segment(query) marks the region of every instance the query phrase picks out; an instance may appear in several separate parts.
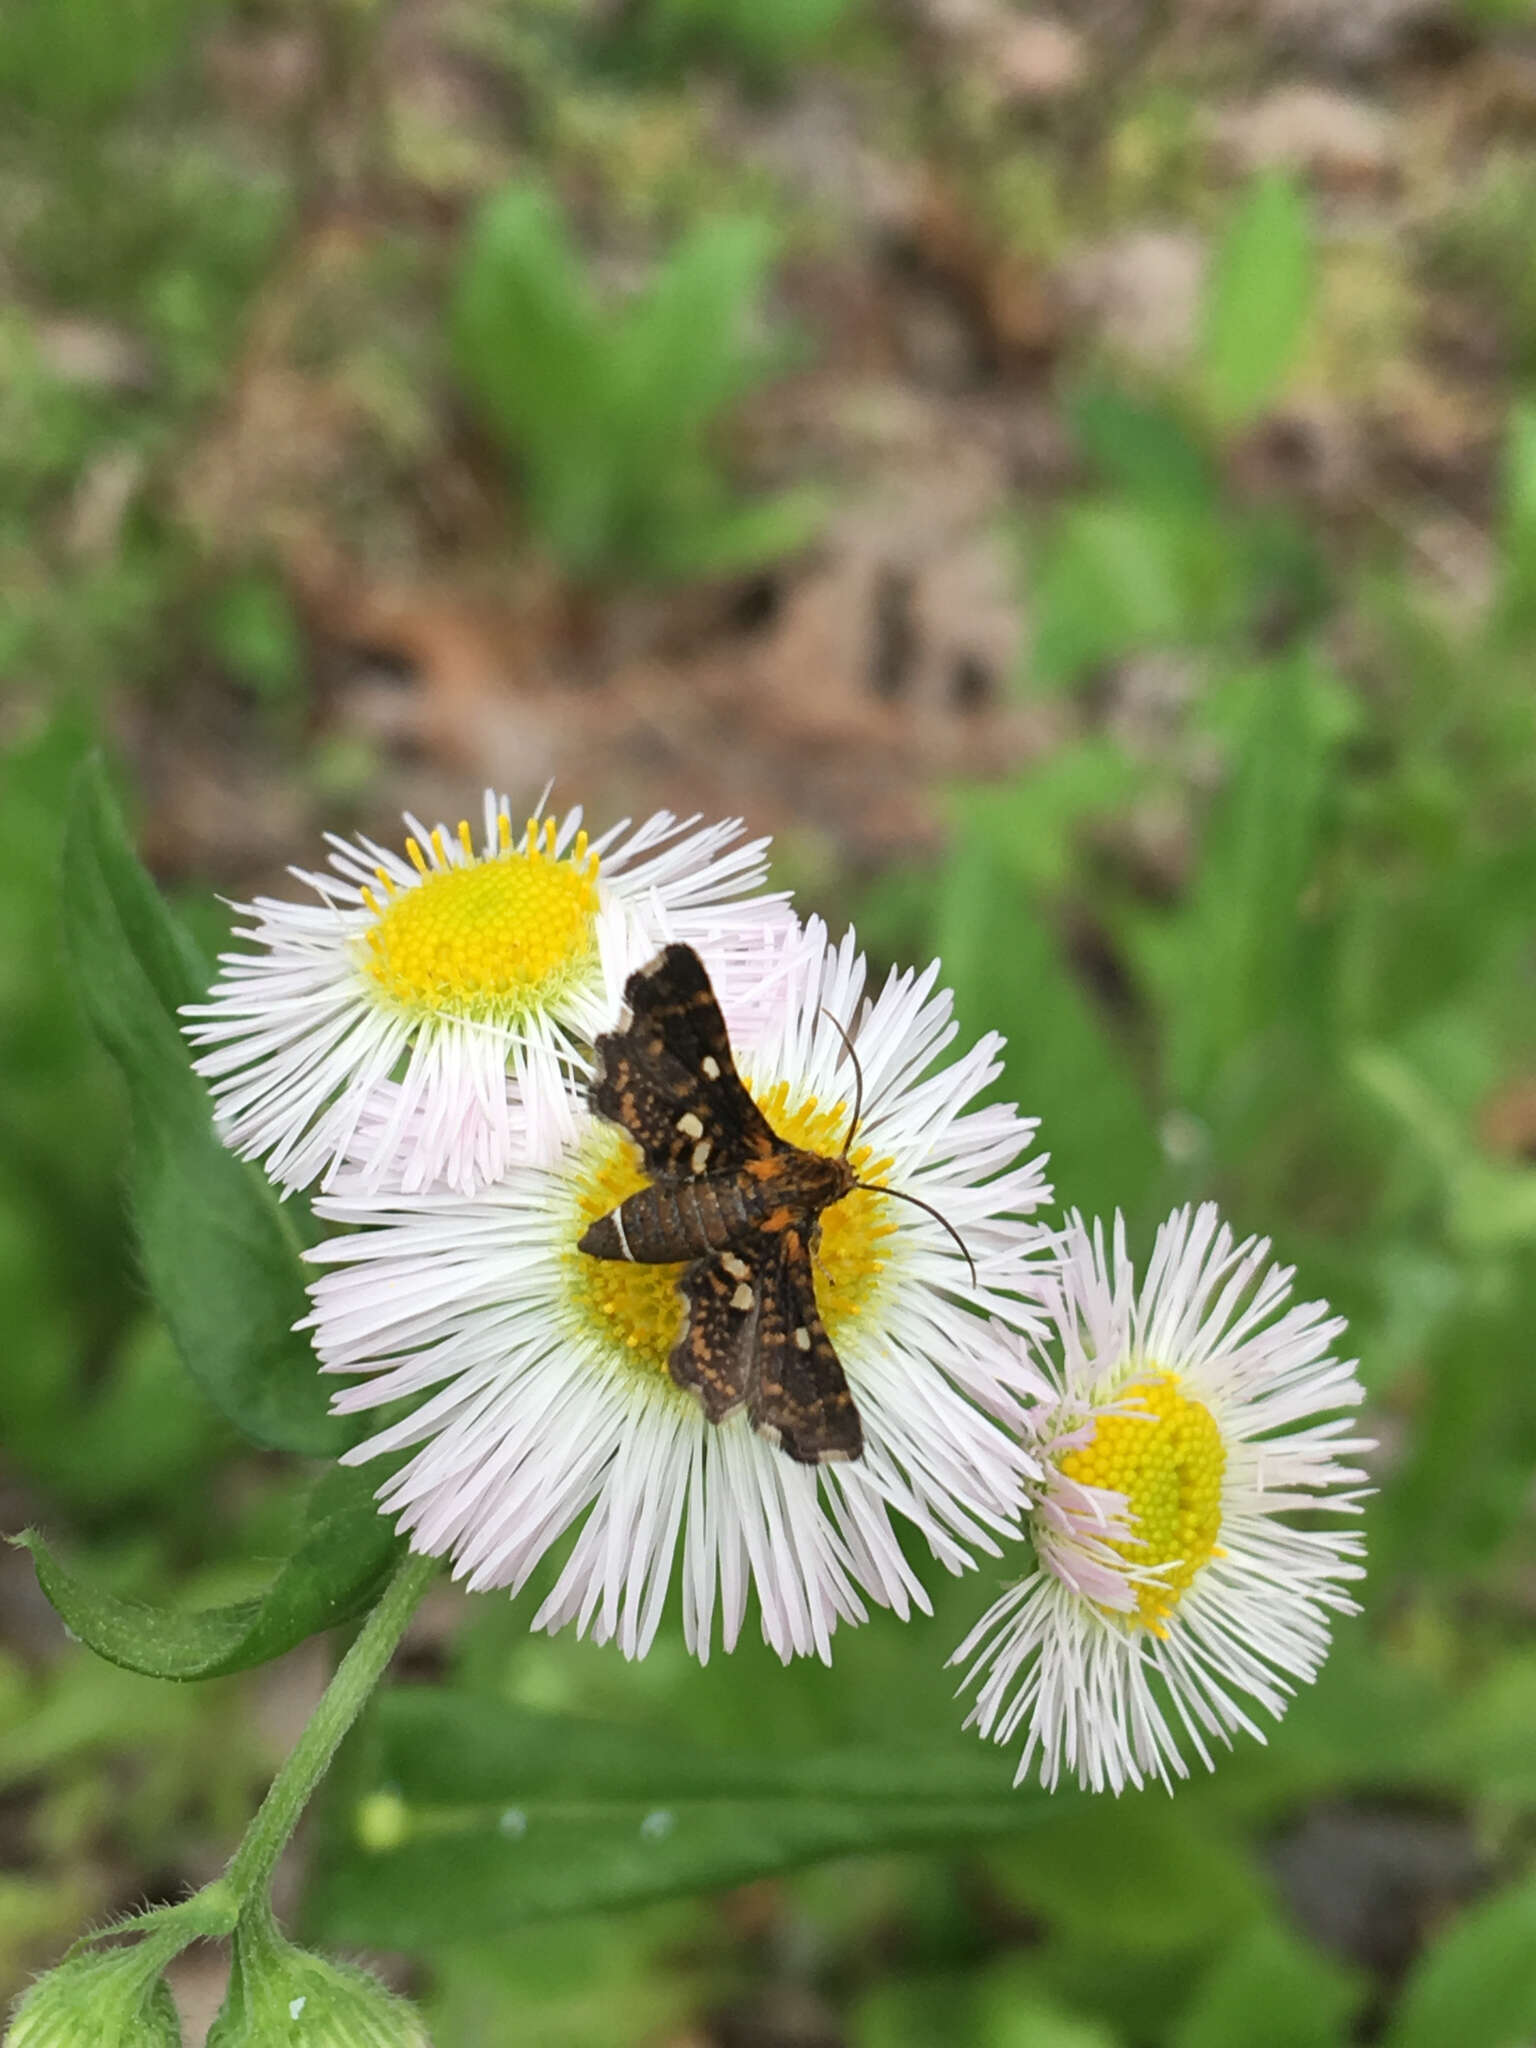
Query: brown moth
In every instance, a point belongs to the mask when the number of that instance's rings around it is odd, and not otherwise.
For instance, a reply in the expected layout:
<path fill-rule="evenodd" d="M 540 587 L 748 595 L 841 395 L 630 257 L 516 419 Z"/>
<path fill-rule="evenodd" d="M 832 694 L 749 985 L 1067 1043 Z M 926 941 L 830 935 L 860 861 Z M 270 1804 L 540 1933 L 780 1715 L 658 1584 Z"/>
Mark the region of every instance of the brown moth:
<path fill-rule="evenodd" d="M 754 1428 L 802 1464 L 857 1459 L 863 1451 L 863 1429 L 845 1375 L 819 1314 L 813 1277 L 821 1214 L 861 1184 L 848 1154 L 861 1108 L 857 1097 L 843 1152 L 831 1157 L 793 1145 L 773 1131 L 737 1074 L 728 1037 L 706 970 L 693 948 L 672 944 L 625 984 L 631 1022 L 596 1041 L 591 1106 L 635 1139 L 652 1183 L 588 1226 L 579 1250 L 597 1258 L 686 1265 L 679 1284 L 685 1310 L 682 1332 L 668 1359 L 674 1383 L 696 1394 L 712 1424 L 745 1406 Z"/>

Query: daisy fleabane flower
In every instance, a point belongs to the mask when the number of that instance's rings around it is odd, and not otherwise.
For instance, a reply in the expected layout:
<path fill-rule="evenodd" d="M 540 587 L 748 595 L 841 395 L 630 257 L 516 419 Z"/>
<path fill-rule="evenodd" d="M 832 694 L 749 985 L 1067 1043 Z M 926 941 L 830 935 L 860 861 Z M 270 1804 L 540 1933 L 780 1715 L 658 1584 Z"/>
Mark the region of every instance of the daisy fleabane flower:
<path fill-rule="evenodd" d="M 755 1585 L 764 1637 L 782 1658 L 814 1652 L 827 1660 L 836 1623 L 864 1620 L 863 1595 L 904 1615 L 929 1602 L 898 1541 L 892 1514 L 905 1517 L 952 1572 L 1017 1532 L 1027 1460 L 1019 1435 L 1032 1372 L 996 1331 L 1031 1329 L 1043 1233 L 1028 1218 L 1048 1196 L 1030 1122 L 1009 1106 L 973 1104 L 999 1071 L 997 1037 L 940 1066 L 955 1033 L 950 999 L 927 974 L 893 974 L 872 998 L 852 935 L 834 947 L 815 921 L 774 957 L 775 1010 L 766 1017 L 716 985 L 741 1077 L 778 1134 L 810 1150 L 840 1150 L 855 1094 L 840 1024 L 864 1069 L 864 1116 L 849 1154 L 861 1177 L 915 1194 L 938 1209 L 964 1241 L 976 1270 L 933 1218 L 877 1189 L 857 1189 L 823 1213 L 816 1276 L 819 1306 L 863 1422 L 864 1454 L 845 1464 L 802 1465 L 753 1432 L 743 1410 L 713 1424 L 667 1370 L 683 1322 L 678 1267 L 591 1258 L 576 1248 L 586 1228 L 645 1183 L 636 1149 L 621 1128 L 580 1107 L 560 1158 L 539 1168 L 515 1166 L 471 1199 L 443 1192 L 322 1201 L 321 1214 L 360 1229 L 309 1254 L 334 1269 L 314 1284 L 311 1326 L 323 1368 L 354 1380 L 333 1402 L 339 1412 L 412 1404 L 348 1458 L 409 1453 L 379 1495 L 417 1550 L 450 1558 L 471 1589 L 520 1588 L 567 1531 L 574 1539 L 534 1620 L 543 1629 L 573 1624 L 638 1656 L 650 1646 L 676 1573 L 686 1644 L 704 1660 L 716 1634 L 731 1649 Z"/>
<path fill-rule="evenodd" d="M 1015 1783 L 1034 1771 L 1052 1788 L 1065 1770 L 1093 1791 L 1188 1775 L 1185 1745 L 1209 1768 L 1213 1741 L 1229 1745 L 1235 1730 L 1265 1739 L 1245 1701 L 1279 1718 L 1297 1684 L 1313 1680 L 1329 1648 L 1329 1615 L 1356 1611 L 1343 1586 L 1360 1577 L 1361 1536 L 1318 1521 L 1318 1514 L 1358 1514 L 1364 1474 L 1347 1461 L 1371 1447 L 1343 1416 L 1364 1398 L 1353 1367 L 1331 1354 L 1346 1325 L 1320 1302 L 1288 1306 L 1293 1270 L 1269 1264 L 1268 1240 L 1236 1242 L 1211 1205 L 1177 1211 L 1161 1227 L 1139 1290 L 1118 1216 L 1110 1245 L 1075 1214 L 1060 1237 L 1045 1304 L 1059 1358 L 1042 1352 L 1041 1400 L 1029 1422 L 1042 1476 L 1029 1483 L 1035 1568 L 993 1606 L 953 1656 L 979 1690 L 967 1724 L 1001 1744 L 1025 1737 Z M 1282 1519 L 1292 1511 L 1311 1511 L 1300 1526 Z"/>
<path fill-rule="evenodd" d="M 236 936 L 258 950 L 225 953 L 208 1002 L 186 1007 L 187 1026 L 226 1141 L 288 1191 L 328 1179 L 345 1161 L 356 1185 L 418 1190 L 439 1181 L 466 1193 L 500 1175 L 518 1148 L 537 1158 L 570 1130 L 568 1072 L 615 1011 L 626 975 L 667 939 L 696 945 L 724 986 L 750 990 L 759 978 L 756 942 L 767 928 L 792 921 L 783 897 L 761 895 L 767 841 L 742 842 L 739 819 L 708 825 L 662 812 L 589 839 L 579 811 L 517 823 L 507 799 L 487 790 L 479 842 L 467 822 L 429 830 L 408 813 L 404 855 L 360 837 L 355 844 L 329 834 L 331 874 L 291 870 L 320 900 L 306 903 L 262 898 L 242 909 Z"/>

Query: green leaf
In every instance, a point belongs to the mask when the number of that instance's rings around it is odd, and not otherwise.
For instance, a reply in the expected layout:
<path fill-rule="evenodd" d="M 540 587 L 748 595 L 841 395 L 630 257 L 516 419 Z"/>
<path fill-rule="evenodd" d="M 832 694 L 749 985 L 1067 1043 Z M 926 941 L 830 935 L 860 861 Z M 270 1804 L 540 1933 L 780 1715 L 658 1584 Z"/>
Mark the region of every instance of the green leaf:
<path fill-rule="evenodd" d="M 1529 1369 L 1530 1332 L 1536 1321 L 1536 1267 L 1512 1261 L 1505 1285 L 1465 1304 L 1420 1362 L 1425 1380 L 1407 1453 L 1395 1472 L 1376 1544 L 1380 1552 L 1413 1572 L 1443 1577 L 1486 1564 L 1528 1515 L 1531 1469 L 1536 1457 L 1536 1378 Z"/>
<path fill-rule="evenodd" d="M 194 1519 L 206 1513 L 203 1488 L 212 1440 L 223 1441 L 224 1426 L 192 1388 L 134 1269 L 120 1194 L 130 1141 L 127 1108 L 112 1062 L 96 1042 L 65 968 L 59 925 L 59 849 L 76 776 L 90 742 L 82 720 L 64 710 L 39 733 L 6 751 L 0 766 L 0 1294 L 6 1314 L 6 1365 L 0 1377 L 0 1437 L 8 1455 L 57 1505 L 89 1512 L 165 1498 Z"/>
<path fill-rule="evenodd" d="M 1524 2048 L 1536 2034 L 1536 1877 L 1527 1876 L 1499 1895 L 1464 1912 L 1413 1969 L 1384 2042 L 1388 2048 Z"/>
<path fill-rule="evenodd" d="M 1065 2007 L 1040 1984 L 1036 1958 L 1010 1956 L 980 1972 L 949 1972 L 882 1979 L 857 2004 L 849 2018 L 849 2048 L 932 2048 L 933 2043 L 965 2041 L 969 2048 L 1117 2048 L 1122 2038 L 1102 2020 Z"/>
<path fill-rule="evenodd" d="M 1500 607 L 1505 625 L 1527 633 L 1536 617 L 1536 406 L 1528 401 L 1516 405 L 1512 410 L 1504 456 L 1504 497 L 1502 533 L 1505 572 Z"/>
<path fill-rule="evenodd" d="M 623 427 L 610 419 L 606 387 L 607 340 L 562 218 L 549 195 L 539 186 L 516 182 L 488 200 L 471 228 L 460 271 L 453 320 L 458 368 L 505 443 L 527 462 L 530 491 L 551 544 L 570 566 L 583 569 L 600 558 L 613 517 L 610 435 Z"/>
<path fill-rule="evenodd" d="M 1036 624 L 1029 673 L 1044 684 L 1065 684 L 1097 665 L 1137 649 L 1170 644 L 1186 636 L 1190 616 L 1176 531 L 1163 512 L 1130 503 L 1086 503 L 1072 507 L 1062 516 L 1041 555 L 1035 590 Z"/>
<path fill-rule="evenodd" d="M 788 66 L 811 58 L 832 32 L 846 10 L 849 0 L 778 0 L 766 8 L 757 0 L 649 0 L 649 4 L 614 17 L 610 33 L 632 48 L 635 59 L 673 70 L 692 57 L 717 58 L 732 64 L 747 82 L 763 89 L 781 81 Z"/>
<path fill-rule="evenodd" d="M 1363 1045 L 1350 1058 L 1350 1073 L 1365 1095 L 1392 1119 L 1442 1184 L 1449 1241 L 1475 1254 L 1536 1242 L 1536 1170 L 1490 1160 L 1476 1150 L 1473 1131 L 1408 1058 L 1389 1046 Z"/>
<path fill-rule="evenodd" d="M 1354 1974 L 1275 1923 L 1263 1920 L 1241 1935 L 1209 1971 L 1172 2034 L 1169 2048 L 1229 2048 L 1238 2041 L 1246 2048 L 1345 2048 L 1351 2037 L 1349 2022 L 1365 1988 Z"/>
<path fill-rule="evenodd" d="M 1280 1023 L 1299 1019 L 1318 1001 L 1318 975 L 1307 972 L 1301 956 L 1306 922 L 1305 892 L 1320 845 L 1333 735 L 1328 723 L 1326 684 L 1303 659 L 1260 670 L 1251 679 L 1231 777 L 1206 826 L 1198 873 L 1164 959 L 1168 1075 L 1176 1100 L 1188 1107 L 1201 1106 L 1227 1063 Z"/>
<path fill-rule="evenodd" d="M 620 304 L 599 304 L 553 197 L 537 184 L 518 181 L 487 201 L 468 236 L 455 298 L 454 329 L 458 369 L 508 450 L 518 459 L 534 522 L 567 571 L 593 578 L 618 572 L 664 577 L 729 571 L 798 547 L 821 520 L 823 503 L 815 493 L 793 491 L 760 506 L 734 506 L 711 430 L 734 401 L 771 372 L 784 352 L 763 340 L 755 312 L 774 252 L 775 236 L 767 223 L 745 217 L 712 217 L 680 236 L 645 288 Z"/>
<path fill-rule="evenodd" d="M 352 1470 L 338 1467 L 322 1476 L 314 1491 L 299 1542 L 263 1595 L 217 1608 L 178 1613 L 92 1587 L 63 1568 L 34 1531 L 13 1539 L 31 1552 L 41 1589 L 73 1633 L 103 1658 L 126 1669 L 160 1679 L 191 1680 L 216 1677 L 269 1661 L 313 1634 L 351 1619 L 371 1605 L 391 1567 L 399 1542 L 373 1501 L 370 1485 Z"/>
<path fill-rule="evenodd" d="M 96 0 L 21 0 L 6 10 L 5 33 L 0 38 L 0 94 L 13 98 L 25 110 L 86 134 L 95 134 L 124 100 L 149 85 L 159 73 L 184 58 L 193 40 L 192 24 L 201 0 L 135 0 L 114 10 L 108 33 Z"/>
<path fill-rule="evenodd" d="M 119 1008 L 115 980 L 126 971 L 125 948 L 131 951 L 135 972 L 173 1025 L 180 1004 L 202 998 L 210 980 L 206 961 L 168 909 L 128 843 L 122 820 L 99 760 L 84 764 L 76 781 L 70 830 L 65 837 L 65 928 L 71 942 L 81 942 L 76 954 L 90 1020 L 121 1064 L 144 1025 L 132 1001 Z M 87 946 L 86 917 L 95 920 L 100 939 L 94 954 Z M 73 885 L 80 884 L 85 898 L 76 900 Z M 116 934 L 105 931 L 109 919 Z"/>
<path fill-rule="evenodd" d="M 247 1435 L 263 1445 L 318 1456 L 333 1455 L 352 1441 L 353 1429 L 328 1415 L 327 1398 L 310 1346 L 292 1327 L 308 1308 L 296 1222 L 306 1214 L 300 1205 L 281 1206 L 257 1170 L 236 1159 L 216 1138 L 207 1093 L 193 1072 L 177 1024 L 177 1009 L 207 991 L 208 971 L 132 852 L 100 766 L 83 771 L 64 843 L 64 934 L 88 1016 L 125 1076 L 135 1137 L 132 1201 L 144 1273 L 189 1373 L 218 1410 Z"/>
<path fill-rule="evenodd" d="M 1022 1833 L 1076 1798 L 1010 1789 L 1012 1762 L 966 1740 L 907 1752 L 870 1747 L 783 1759 L 706 1748 L 681 1734 L 531 1713 L 492 1698 L 418 1687 L 399 1689 L 380 1698 L 365 1727 L 350 1797 L 332 1802 L 331 1830 L 309 1904 L 311 1920 L 324 1940 L 405 1946 L 486 1935 L 538 1917 L 587 1911 L 746 1882 L 828 1857 L 953 1843 Z"/>
<path fill-rule="evenodd" d="M 525 2048 L 618 2048 L 687 2041 L 698 2012 L 717 1984 L 712 1957 L 682 1954 L 683 1942 L 671 1938 L 690 1908 L 683 1904 L 638 1914 L 581 1916 L 508 1931 L 478 1943 L 457 1943 L 433 1952 L 426 2011 L 433 2041 L 443 2044 L 525 2044 Z"/>
<path fill-rule="evenodd" d="M 847 2032 L 848 2048 L 930 2048 L 935 2041 L 955 2040 L 959 2025 L 974 2033 L 970 1981 L 954 1970 L 882 1979 L 869 1987 L 849 2013 Z"/>
<path fill-rule="evenodd" d="M 1313 300 L 1314 268 L 1310 212 L 1302 192 L 1289 178 L 1273 173 L 1260 176 L 1251 186 L 1216 255 L 1206 303 L 1202 358 L 1204 391 L 1212 412 L 1222 421 L 1238 425 L 1262 410 L 1279 392 L 1296 361 Z"/>
<path fill-rule="evenodd" d="M 736 575 L 802 550 L 824 525 L 830 504 L 827 494 L 812 485 L 741 503 L 713 501 L 694 518 L 678 520 L 674 531 L 658 535 L 651 546 L 659 572 L 677 575 Z"/>
<path fill-rule="evenodd" d="M 45 1779 L 60 1785 L 79 1784 L 82 1767 L 96 1759 L 132 1753 L 156 1773 L 167 1753 L 182 1754 L 199 1741 L 199 1706 L 194 1696 L 109 1666 L 91 1656 L 57 1658 L 21 1692 L 13 1690 L 0 1717 L 0 1788 Z M 18 1673 L 8 1674 L 14 1687 Z"/>
<path fill-rule="evenodd" d="M 234 675 L 258 697 L 274 703 L 296 695 L 304 673 L 304 647 L 293 607 L 281 582 L 271 575 L 253 571 L 231 581 L 218 592 L 207 610 L 207 633 L 214 651 Z"/>
<path fill-rule="evenodd" d="M 1463 1685 L 1438 1713 L 1425 1717 L 1426 1766 L 1423 1775 L 1429 1785 L 1470 1792 L 1483 1801 L 1528 1812 L 1536 1808 L 1536 1751 L 1530 1732 L 1536 1725 L 1536 1653 L 1513 1649 L 1469 1689 Z"/>
<path fill-rule="evenodd" d="M 644 295 L 629 310 L 614 361 L 626 390 L 625 412 L 634 414 L 630 431 L 663 460 L 677 436 L 697 436 L 718 410 L 748 389 L 761 367 L 762 345 L 752 345 L 747 316 L 769 273 L 777 238 L 767 222 L 744 217 L 705 217 L 678 241 Z"/>
<path fill-rule="evenodd" d="M 965 818 L 964 833 L 948 864 L 936 918 L 936 940 L 960 1016 L 973 1029 L 990 1024 L 1007 1036 L 1005 1085 L 1027 1112 L 1045 1112 L 1042 1142 L 1051 1152 L 1051 1176 L 1066 1202 L 1086 1210 L 1122 1208 L 1133 1215 L 1149 1204 L 1162 1167 L 1158 1144 L 1128 1060 L 1114 1042 L 1061 958 L 1058 942 L 1009 863 L 1009 811 L 987 803 Z M 1011 793 L 1020 833 L 1027 834 L 1028 783 Z"/>
<path fill-rule="evenodd" d="M 976 1987 L 977 2048 L 1118 2048 L 1123 2038 L 1102 2019 L 1068 2009 L 1028 1983 L 1027 1965 L 1003 1966 L 988 1973 Z"/>
<path fill-rule="evenodd" d="M 1081 879 L 1083 848 L 1097 830 L 1112 824 L 1147 790 L 1145 768 L 1110 739 L 1096 735 L 1078 740 L 1032 764 L 1010 783 L 967 786 L 957 806 L 967 836 L 981 839 L 1006 871 L 1008 885 L 1054 901 L 1069 896 Z"/>
<path fill-rule="evenodd" d="M 1104 1928 L 1113 1927 L 1116 1948 L 1129 1954 L 1194 1956 L 1253 1921 L 1263 1907 L 1262 1885 L 1234 1831 L 1215 1824 L 1209 1811 L 1150 1792 L 1114 1800 L 1086 1797 L 1075 1808 L 1059 1804 L 1046 1814 L 1030 1840 L 992 1853 L 987 1861 L 1005 1895 L 1052 1929 L 1058 1975 L 1080 1997 L 1083 1971 L 1103 1966 Z"/>
<path fill-rule="evenodd" d="M 188 1379 L 162 1322 L 146 1306 L 123 1330 L 111 1358 L 70 1356 L 59 1343 L 69 1325 L 28 1329 L 26 1355 L 15 1358 L 0 1410 L 9 1454 L 24 1458 L 57 1504 L 92 1513 L 145 1509 L 183 1527 L 206 1518 L 208 1483 L 219 1456 L 236 1448 L 234 1438 Z M 0 1249 L 0 1298 L 8 1298 L 6 1261 Z"/>
<path fill-rule="evenodd" d="M 1115 482 L 1141 503 L 1190 511 L 1211 511 L 1216 502 L 1215 477 L 1206 451 L 1177 416 L 1166 408 L 1141 402 L 1111 387 L 1087 387 L 1073 394 L 1069 407 L 1072 426 L 1086 454 Z"/>

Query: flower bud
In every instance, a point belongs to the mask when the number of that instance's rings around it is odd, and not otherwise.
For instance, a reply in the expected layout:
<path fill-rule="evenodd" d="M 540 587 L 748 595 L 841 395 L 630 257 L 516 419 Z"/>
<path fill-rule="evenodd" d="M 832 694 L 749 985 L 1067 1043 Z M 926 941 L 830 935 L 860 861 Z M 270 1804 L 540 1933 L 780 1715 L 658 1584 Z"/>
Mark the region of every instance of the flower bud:
<path fill-rule="evenodd" d="M 181 2048 L 182 2036 L 174 2003 L 159 1968 L 166 1959 L 163 1945 L 146 1943 L 75 1956 L 38 1980 L 18 2003 L 2 2048 Z"/>
<path fill-rule="evenodd" d="M 233 1961 L 226 2000 L 208 2036 L 207 2048 L 432 2048 L 423 2024 L 415 2010 L 363 1970 L 307 1952 L 285 1941 L 264 1908 L 248 1912 L 235 1932 Z"/>

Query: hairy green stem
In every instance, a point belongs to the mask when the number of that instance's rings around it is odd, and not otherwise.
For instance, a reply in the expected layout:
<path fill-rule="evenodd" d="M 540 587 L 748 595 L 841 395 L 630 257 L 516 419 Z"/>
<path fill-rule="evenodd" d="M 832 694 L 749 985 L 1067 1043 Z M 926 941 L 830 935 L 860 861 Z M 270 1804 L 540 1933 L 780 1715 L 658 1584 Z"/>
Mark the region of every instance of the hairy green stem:
<path fill-rule="evenodd" d="M 370 1697 L 440 1562 L 407 1553 L 338 1668 L 292 1752 L 281 1767 L 220 1882 L 242 1907 L 253 1899 L 264 1898 L 277 1861 L 341 1741 Z"/>

